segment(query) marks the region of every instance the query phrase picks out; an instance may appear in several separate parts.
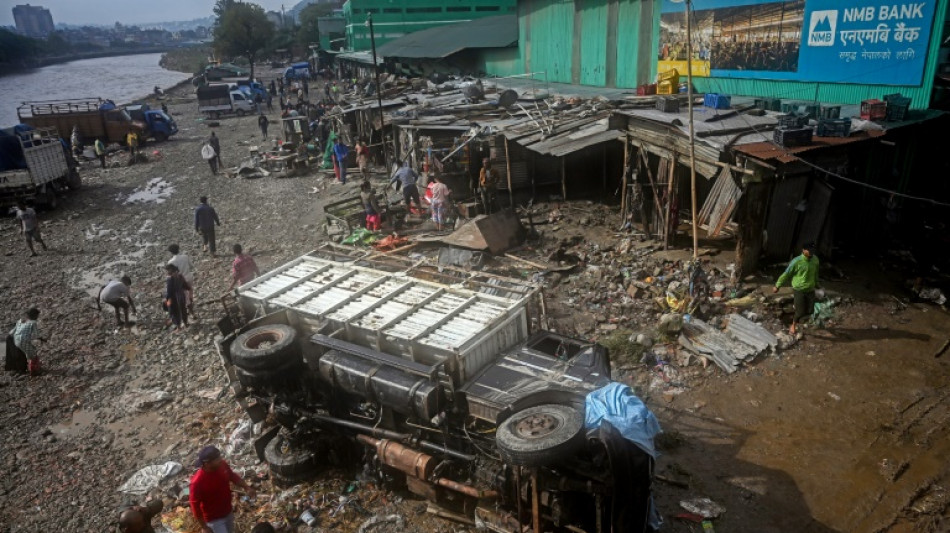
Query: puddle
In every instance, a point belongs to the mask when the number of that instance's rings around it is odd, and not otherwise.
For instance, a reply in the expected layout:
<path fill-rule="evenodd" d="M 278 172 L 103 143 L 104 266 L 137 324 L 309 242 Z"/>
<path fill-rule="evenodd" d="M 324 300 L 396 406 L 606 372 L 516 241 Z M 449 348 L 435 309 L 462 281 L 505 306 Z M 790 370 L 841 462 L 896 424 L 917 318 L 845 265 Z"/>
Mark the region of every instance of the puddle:
<path fill-rule="evenodd" d="M 161 204 L 174 193 L 176 188 L 162 178 L 153 178 L 143 187 L 136 189 L 122 201 L 121 194 L 117 199 L 124 204 L 151 203 Z"/>

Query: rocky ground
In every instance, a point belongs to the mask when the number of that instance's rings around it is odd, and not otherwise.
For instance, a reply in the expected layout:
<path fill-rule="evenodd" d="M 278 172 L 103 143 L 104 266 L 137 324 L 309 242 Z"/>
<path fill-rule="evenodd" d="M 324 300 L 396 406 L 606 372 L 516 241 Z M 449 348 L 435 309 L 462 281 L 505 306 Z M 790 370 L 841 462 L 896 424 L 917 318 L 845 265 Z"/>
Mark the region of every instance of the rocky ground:
<path fill-rule="evenodd" d="M 122 152 L 109 159 L 114 169 L 83 163 L 84 189 L 64 197 L 57 211 L 39 212 L 49 251 L 31 259 L 9 218 L 1 230 L 0 322 L 8 328 L 26 307 L 41 309 L 40 325 L 50 340 L 39 349 L 47 372 L 36 378 L 0 375 L 0 447 L 0 531 L 104 531 L 115 521 L 117 508 L 133 498 L 116 490 L 140 468 L 173 460 L 185 466 L 151 495 L 167 499 L 166 521 L 187 528 L 187 511 L 171 504 L 186 485 L 195 451 L 209 441 L 227 448 L 233 464 L 261 489 L 257 501 L 239 504 L 244 525 L 258 518 L 280 522 L 309 506 L 321 510 L 321 531 L 353 531 L 371 517 L 401 516 L 372 530 L 463 531 L 463 526 L 426 516 L 424 502 L 360 485 L 356 472 L 333 472 L 312 485 L 284 492 L 269 485 L 266 468 L 235 441 L 242 414 L 225 388 L 226 380 L 214 348 L 217 299 L 229 284 L 230 245 L 241 242 L 265 271 L 324 243 L 321 203 L 355 193 L 357 184 L 335 185 L 322 173 L 251 180 L 212 175 L 198 151 L 211 129 L 199 118 L 190 85 L 171 92 L 166 100 L 181 132 L 169 142 L 146 146 L 149 162 L 126 167 Z M 504 274 L 545 282 L 551 328 L 602 340 L 615 351 L 615 377 L 633 385 L 665 426 L 656 495 L 669 531 L 697 531 L 700 526 L 676 519 L 681 499 L 707 495 L 728 510 L 715 524 L 720 531 L 940 531 L 947 527 L 950 396 L 946 388 L 950 356 L 933 357 L 950 330 L 946 311 L 926 303 L 911 303 L 874 268 L 856 264 L 850 277 L 826 284 L 844 299 L 830 328 L 811 332 L 792 349 L 761 358 L 732 376 L 685 354 L 656 331 L 661 278 L 681 276 L 686 253 L 656 251 L 635 238 L 614 234 L 616 210 L 597 203 L 536 203 L 542 238 L 513 253 L 533 261 L 580 263 L 575 270 L 538 277 L 536 267 L 510 260 L 497 260 L 490 267 Z M 160 304 L 167 245 L 177 243 L 196 260 L 198 319 L 183 335 L 166 331 Z M 96 311 L 94 296 L 101 283 L 127 273 L 139 311 L 133 328 L 116 328 L 110 310 Z M 255 117 L 223 119 L 218 128 L 224 164 L 234 166 L 261 140 Z M 193 230 L 192 208 L 206 194 L 221 217 L 218 258 L 204 254 Z M 773 332 L 781 330 L 782 300 L 769 298 L 762 289 L 775 272 L 769 271 L 740 285 L 752 295 L 751 311 Z M 713 289 L 730 293 L 729 254 L 706 242 Z M 700 311 L 714 317 L 725 310 L 720 302 Z M 432 258 L 435 247 L 412 251 Z"/>

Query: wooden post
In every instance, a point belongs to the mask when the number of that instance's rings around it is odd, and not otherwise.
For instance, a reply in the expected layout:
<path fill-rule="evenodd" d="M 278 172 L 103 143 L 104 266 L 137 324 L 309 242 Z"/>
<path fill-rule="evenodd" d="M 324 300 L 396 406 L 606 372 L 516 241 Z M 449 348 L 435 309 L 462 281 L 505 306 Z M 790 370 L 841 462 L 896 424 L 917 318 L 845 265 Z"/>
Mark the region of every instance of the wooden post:
<path fill-rule="evenodd" d="M 621 207 L 620 211 L 621 213 L 621 228 L 626 223 L 627 213 L 626 205 L 627 195 L 628 168 L 629 154 L 629 138 L 625 136 L 624 143 L 624 156 L 622 172 Z"/>
<path fill-rule="evenodd" d="M 514 205 L 513 198 L 512 171 L 508 141 L 507 137 L 503 137 L 504 139 L 504 144 L 506 160 L 507 178 L 508 187 L 509 193 L 509 207 L 513 209 Z"/>
<path fill-rule="evenodd" d="M 564 201 L 568 200 L 567 199 L 566 190 L 566 156 L 562 156 L 561 172 L 562 176 L 562 196 Z"/>
<path fill-rule="evenodd" d="M 540 522 L 540 497 L 538 485 L 538 472 L 537 468 L 533 468 L 531 472 L 531 486 L 532 508 L 532 516 L 534 533 L 542 533 L 542 530 Z"/>
<path fill-rule="evenodd" d="M 667 165 L 668 176 L 667 191 L 667 200 L 664 213 L 664 249 L 668 249 L 670 242 L 670 234 L 671 214 L 673 203 L 673 191 L 675 171 L 677 161 L 676 154 L 673 154 Z"/>
<path fill-rule="evenodd" d="M 607 149 L 606 143 L 602 148 L 602 188 L 605 193 L 607 189 Z"/>

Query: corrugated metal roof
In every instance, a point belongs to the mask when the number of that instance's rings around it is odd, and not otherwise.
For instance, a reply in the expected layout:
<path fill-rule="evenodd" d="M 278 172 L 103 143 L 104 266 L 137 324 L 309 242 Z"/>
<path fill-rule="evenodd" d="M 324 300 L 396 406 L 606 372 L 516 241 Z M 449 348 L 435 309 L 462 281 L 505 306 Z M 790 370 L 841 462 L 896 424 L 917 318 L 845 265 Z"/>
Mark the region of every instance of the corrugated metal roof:
<path fill-rule="evenodd" d="M 384 57 L 413 58 L 443 58 L 465 49 L 474 48 L 501 48 L 511 46 L 518 42 L 518 21 L 516 15 L 501 15 L 477 19 L 472 21 L 435 27 L 411 33 L 380 46 L 377 50 L 378 55 Z"/>
<path fill-rule="evenodd" d="M 337 60 L 350 61 L 368 65 L 373 65 L 373 57 L 371 52 L 347 52 L 345 53 L 341 53 L 336 56 Z M 382 65 L 384 57 L 377 53 L 376 64 Z"/>
<path fill-rule="evenodd" d="M 882 130 L 873 130 L 866 132 L 857 132 L 848 137 L 813 137 L 812 143 L 806 146 L 790 147 L 784 147 L 770 141 L 749 143 L 735 146 L 733 150 L 764 161 L 774 160 L 782 163 L 790 163 L 799 159 L 794 155 L 818 149 L 849 144 L 883 136 L 886 132 Z"/>

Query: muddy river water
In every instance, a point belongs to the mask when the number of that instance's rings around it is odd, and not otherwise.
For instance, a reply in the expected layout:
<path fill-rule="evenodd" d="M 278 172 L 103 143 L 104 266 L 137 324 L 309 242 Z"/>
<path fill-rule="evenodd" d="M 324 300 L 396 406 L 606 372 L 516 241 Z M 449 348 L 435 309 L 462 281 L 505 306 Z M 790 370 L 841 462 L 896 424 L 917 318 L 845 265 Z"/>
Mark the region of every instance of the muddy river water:
<path fill-rule="evenodd" d="M 128 102 L 151 93 L 156 85 L 164 89 L 188 78 L 188 74 L 166 70 L 159 66 L 160 54 L 148 54 L 99 58 L 53 65 L 0 78 L 0 127 L 7 127 L 17 123 L 17 107 L 26 101 L 58 100 L 80 98 L 100 97 L 122 103 Z"/>

